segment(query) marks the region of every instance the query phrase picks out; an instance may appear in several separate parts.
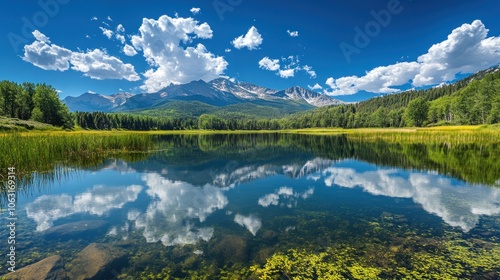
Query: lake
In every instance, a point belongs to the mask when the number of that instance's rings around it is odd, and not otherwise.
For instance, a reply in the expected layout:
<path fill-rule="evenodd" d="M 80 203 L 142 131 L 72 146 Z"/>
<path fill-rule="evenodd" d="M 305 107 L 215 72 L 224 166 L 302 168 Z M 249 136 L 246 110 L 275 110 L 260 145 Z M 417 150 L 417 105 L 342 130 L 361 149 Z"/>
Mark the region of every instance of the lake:
<path fill-rule="evenodd" d="M 66 166 L 62 163 L 49 174 L 34 173 L 18 195 L 16 243 L 17 269 L 55 255 L 61 256 L 61 271 L 72 277 L 84 275 L 105 279 L 197 279 L 201 278 L 238 279 L 322 279 L 467 278 L 498 279 L 500 268 L 500 169 L 498 144 L 400 143 L 377 140 L 367 141 L 340 136 L 317 136 L 290 134 L 165 135 L 155 137 L 156 145 L 151 151 L 134 157 L 110 156 L 97 161 L 94 166 Z M 3 226 L 0 234 L 6 238 L 10 232 Z M 2 262 L 2 271 L 7 272 L 7 264 Z M 88 266 L 98 266 L 94 272 Z"/>

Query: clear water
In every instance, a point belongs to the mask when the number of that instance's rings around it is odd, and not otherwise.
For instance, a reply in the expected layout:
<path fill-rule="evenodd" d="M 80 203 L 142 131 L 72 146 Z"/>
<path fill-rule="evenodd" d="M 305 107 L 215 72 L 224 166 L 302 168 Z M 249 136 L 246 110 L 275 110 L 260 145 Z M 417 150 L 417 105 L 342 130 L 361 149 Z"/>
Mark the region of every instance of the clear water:
<path fill-rule="evenodd" d="M 18 228 L 17 237 L 19 266 L 30 264 L 51 255 L 60 254 L 68 264 L 83 248 L 94 242 L 109 243 L 127 250 L 127 266 L 113 268 L 116 278 L 136 279 L 161 273 L 166 267 L 173 278 L 194 278 L 193 270 L 200 275 L 220 275 L 224 271 L 245 269 L 255 264 L 263 265 L 273 254 L 295 248 L 314 253 L 330 248 L 347 246 L 363 251 L 363 257 L 374 248 L 391 248 L 405 243 L 407 239 L 421 238 L 431 242 L 435 240 L 479 240 L 497 246 L 500 239 L 500 187 L 493 185 L 466 181 L 442 174 L 450 168 L 441 167 L 411 166 L 403 154 L 384 163 L 370 148 L 375 143 L 368 143 L 353 150 L 353 145 L 343 138 L 340 145 L 337 138 L 330 146 L 310 148 L 311 136 L 299 137 L 302 145 L 282 144 L 273 140 L 260 141 L 247 136 L 237 139 L 204 139 L 190 138 L 164 139 L 166 148 L 150 154 L 145 160 L 129 162 L 119 159 L 108 159 L 96 170 L 70 170 L 57 181 L 31 187 L 30 193 L 20 196 L 18 202 Z M 95 229 L 76 233 L 66 232 L 60 236 L 46 233 L 57 226 L 80 221 L 92 222 L 97 220 L 107 222 Z M 491 268 L 478 271 L 477 275 L 494 275 Z M 404 264 L 397 262 L 386 266 L 398 267 Z M 340 151 L 332 156 L 332 145 Z M 240 272 L 247 277 L 251 272 Z M 9 234 L 3 229 L 2 236 Z"/>

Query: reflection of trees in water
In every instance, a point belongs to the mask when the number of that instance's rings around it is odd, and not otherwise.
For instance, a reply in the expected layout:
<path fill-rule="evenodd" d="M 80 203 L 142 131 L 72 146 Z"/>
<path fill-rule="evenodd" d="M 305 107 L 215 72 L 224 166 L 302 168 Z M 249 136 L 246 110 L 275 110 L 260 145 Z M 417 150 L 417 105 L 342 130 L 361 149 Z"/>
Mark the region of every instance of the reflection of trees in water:
<path fill-rule="evenodd" d="M 171 148 L 164 153 L 151 156 L 166 163 L 176 165 L 183 165 L 207 163 L 219 159 L 236 160 L 246 162 L 258 162 L 275 163 L 276 161 L 291 162 L 295 159 L 309 159 L 316 157 L 332 160 L 353 159 L 365 161 L 379 165 L 392 166 L 408 169 L 431 170 L 472 183 L 495 185 L 500 173 L 500 148 L 498 144 L 467 143 L 451 145 L 434 141 L 430 144 L 415 142 L 398 143 L 380 140 L 366 142 L 360 139 L 350 139 L 345 136 L 320 136 L 277 133 L 273 134 L 229 134 L 192 136 L 168 136 L 163 139 L 171 144 Z"/>

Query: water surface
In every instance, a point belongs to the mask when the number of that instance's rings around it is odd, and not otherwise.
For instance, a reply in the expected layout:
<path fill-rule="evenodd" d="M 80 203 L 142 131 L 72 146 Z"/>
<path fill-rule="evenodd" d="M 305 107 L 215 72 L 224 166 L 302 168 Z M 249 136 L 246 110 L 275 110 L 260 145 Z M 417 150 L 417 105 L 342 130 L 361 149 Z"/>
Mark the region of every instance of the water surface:
<path fill-rule="evenodd" d="M 374 272 L 379 278 L 416 277 L 432 272 L 449 273 L 450 277 L 497 276 L 499 271 L 500 205 L 499 173 L 494 173 L 498 167 L 496 148 L 470 145 L 449 147 L 437 144 L 431 145 L 352 141 L 343 136 L 270 135 L 163 136 L 159 150 L 137 160 L 107 159 L 96 168 L 67 170 L 58 180 L 37 182 L 36 175 L 30 191 L 18 198 L 18 257 L 20 267 L 55 254 L 61 255 L 69 264 L 83 248 L 92 243 L 106 243 L 126 250 L 126 263 L 112 267 L 114 276 L 126 279 L 165 277 L 187 279 L 210 275 L 232 275 L 236 278 L 263 276 L 261 269 L 275 256 L 296 250 L 306 256 L 347 252 L 352 259 L 339 274 L 345 278 L 363 278 L 363 273 Z M 81 231 L 68 229 L 60 226 L 83 221 L 90 229 Z M 475 155 L 464 162 L 449 160 L 459 158 L 465 153 Z M 357 272 L 356 265 L 374 270 Z M 446 267 L 428 267 L 434 261 Z M 293 272 L 278 272 L 277 275 L 288 276 Z M 460 263 L 460 270 L 450 267 L 455 263 Z M 479 262 L 471 262 L 470 257 L 476 258 Z"/>

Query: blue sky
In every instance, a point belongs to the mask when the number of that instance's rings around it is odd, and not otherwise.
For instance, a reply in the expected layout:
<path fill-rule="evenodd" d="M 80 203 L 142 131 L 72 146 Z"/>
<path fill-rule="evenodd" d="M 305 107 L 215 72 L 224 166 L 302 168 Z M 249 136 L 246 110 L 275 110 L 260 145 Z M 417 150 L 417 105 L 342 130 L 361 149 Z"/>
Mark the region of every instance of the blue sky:
<path fill-rule="evenodd" d="M 135 93 L 157 91 L 171 83 L 184 83 L 197 79 L 209 80 L 221 76 L 278 89 L 296 86 L 308 87 L 343 100 L 352 101 L 412 88 L 432 87 L 500 63 L 500 2 L 496 0 L 473 1 L 419 1 L 415 0 L 353 1 L 315 1 L 311 4 L 304 1 L 283 1 L 213 0 L 207 1 L 149 0 L 143 4 L 136 1 L 22 0 L 6 3 L 3 8 L 0 29 L 3 39 L 0 43 L 1 60 L 0 79 L 16 81 L 45 82 L 59 90 L 61 97 L 79 95 L 87 91 L 109 94 L 124 91 Z"/>

